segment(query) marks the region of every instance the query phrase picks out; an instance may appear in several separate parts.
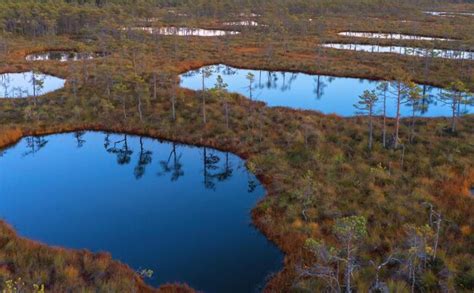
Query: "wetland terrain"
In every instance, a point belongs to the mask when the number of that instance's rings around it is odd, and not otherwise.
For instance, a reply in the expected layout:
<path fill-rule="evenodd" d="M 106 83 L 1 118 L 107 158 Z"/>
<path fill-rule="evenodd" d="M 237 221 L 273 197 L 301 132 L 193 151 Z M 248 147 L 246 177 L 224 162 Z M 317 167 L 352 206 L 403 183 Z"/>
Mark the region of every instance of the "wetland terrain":
<path fill-rule="evenodd" d="M 472 187 L 474 183 L 474 80 L 472 4 L 399 1 L 396 5 L 380 1 L 343 1 L 331 4 L 326 1 L 252 1 L 243 5 L 240 1 L 136 1 L 15 1 L 0 1 L 0 289 L 9 292 L 262 292 L 471 292 L 474 288 L 474 227 Z"/>

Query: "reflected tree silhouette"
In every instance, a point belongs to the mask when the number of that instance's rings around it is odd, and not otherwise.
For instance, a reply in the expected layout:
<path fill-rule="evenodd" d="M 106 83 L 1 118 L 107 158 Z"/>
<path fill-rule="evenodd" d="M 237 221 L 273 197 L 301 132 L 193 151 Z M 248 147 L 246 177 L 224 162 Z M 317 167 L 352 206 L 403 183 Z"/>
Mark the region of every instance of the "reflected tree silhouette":
<path fill-rule="evenodd" d="M 140 151 L 137 164 L 134 170 L 134 174 L 136 179 L 139 179 L 143 177 L 146 171 L 146 166 L 149 165 L 152 161 L 152 151 L 148 150 L 147 151 L 144 147 L 143 141 L 143 137 L 140 137 L 139 141 L 140 145 Z"/>
<path fill-rule="evenodd" d="M 280 89 L 281 91 L 285 91 L 289 88 L 288 87 L 286 84 L 286 74 L 285 72 L 281 72 L 282 78 L 282 85 Z"/>
<path fill-rule="evenodd" d="M 35 99 L 36 102 L 36 97 L 40 94 L 44 87 L 45 76 L 42 75 L 38 72 L 34 70 L 33 69 L 31 76 L 30 82 L 31 82 L 33 92 L 33 96 Z"/>
<path fill-rule="evenodd" d="M 225 66 L 222 72 L 223 74 L 228 76 L 235 75 L 237 74 L 238 70 L 234 69 L 233 68 L 229 66 Z"/>
<path fill-rule="evenodd" d="M 200 71 L 198 70 L 193 70 L 195 71 L 190 71 L 182 74 L 182 76 L 186 78 L 193 77 L 199 74 Z"/>
<path fill-rule="evenodd" d="M 48 142 L 44 137 L 34 137 L 30 136 L 25 139 L 26 141 L 26 145 L 27 151 L 24 152 L 23 155 L 24 156 L 34 155 L 46 146 Z"/>
<path fill-rule="evenodd" d="M 259 184 L 258 185 L 257 179 L 256 181 L 253 177 L 252 178 L 250 174 L 248 174 L 248 191 L 249 193 L 253 193 L 255 191 Z"/>
<path fill-rule="evenodd" d="M 294 81 L 297 79 L 298 75 L 297 73 L 292 73 L 291 72 L 290 77 L 288 80 L 287 87 L 286 86 L 285 90 L 290 90 Z"/>
<path fill-rule="evenodd" d="M 327 84 L 321 79 L 321 75 L 317 75 L 314 79 L 315 83 L 316 83 L 315 87 L 313 91 L 315 93 L 316 97 L 318 100 L 321 99 L 324 94 L 324 90 L 327 86 Z"/>
<path fill-rule="evenodd" d="M 220 160 L 220 158 L 211 151 L 209 154 L 206 147 L 204 147 L 203 150 L 203 182 L 206 189 L 210 189 L 215 190 L 216 185 L 215 181 L 216 177 L 216 175 L 212 172 L 218 169 L 217 164 Z"/>
<path fill-rule="evenodd" d="M 115 154 L 117 157 L 117 162 L 120 166 L 121 165 L 129 164 L 131 160 L 131 155 L 133 154 L 133 150 L 130 149 L 128 145 L 128 139 L 127 135 L 124 135 L 124 139 L 114 142 L 112 147 L 105 149 L 110 153 Z M 108 136 L 106 136 L 106 139 L 108 139 Z"/>
<path fill-rule="evenodd" d="M 76 131 L 78 132 L 74 132 L 74 136 L 76 140 L 77 148 L 82 148 L 86 141 L 83 137 L 85 133 L 84 131 Z"/>
<path fill-rule="evenodd" d="M 432 87 L 425 85 L 423 85 L 422 88 L 422 97 L 420 103 L 420 113 L 423 114 L 427 113 L 429 109 L 429 105 L 435 103 L 436 99 L 435 100 L 435 95 L 431 93 L 433 89 Z"/>
<path fill-rule="evenodd" d="M 167 160 L 163 160 L 159 162 L 163 171 L 162 173 L 158 173 L 159 177 L 166 173 L 170 173 L 171 175 L 171 181 L 176 181 L 182 176 L 184 176 L 183 166 L 181 162 L 180 163 L 181 155 L 181 154 L 178 155 L 176 149 L 177 151 L 177 144 L 174 142 L 172 142 L 172 149 L 169 155 Z"/>
<path fill-rule="evenodd" d="M 104 139 L 104 147 L 107 151 L 111 143 L 110 140 L 110 134 L 108 133 L 106 133 Z"/>
<path fill-rule="evenodd" d="M 259 70 L 258 84 L 258 88 L 261 89 L 265 88 L 264 87 L 264 84 L 262 82 L 262 70 Z"/>
<path fill-rule="evenodd" d="M 2 90 L 4 99 L 5 98 L 18 98 L 27 97 L 29 93 L 28 94 L 28 89 L 20 86 L 12 86 L 12 82 L 13 84 L 14 82 L 11 74 L 0 74 L 0 87 L 4 90 Z"/>
<path fill-rule="evenodd" d="M 0 85 L 3 89 L 4 95 L 3 95 L 6 99 L 9 95 L 9 89 L 11 81 L 11 78 L 9 74 L 4 74 L 0 75 Z"/>
<path fill-rule="evenodd" d="M 266 87 L 269 89 L 274 89 L 278 86 L 277 85 L 278 78 L 276 74 L 270 71 L 268 71 L 267 74 L 267 78 Z"/>
<path fill-rule="evenodd" d="M 291 72 L 288 81 L 286 77 L 287 73 L 285 72 L 281 72 L 282 77 L 283 77 L 282 81 L 282 85 L 280 89 L 282 92 L 285 91 L 290 90 L 291 88 L 292 83 L 296 80 L 298 74 L 292 73 Z"/>
<path fill-rule="evenodd" d="M 233 169 L 231 164 L 229 160 L 229 154 L 227 151 L 225 154 L 225 159 L 223 164 L 219 171 L 215 176 L 216 177 L 218 181 L 223 181 L 227 180 L 232 177 L 233 173 Z"/>
<path fill-rule="evenodd" d="M 208 148 L 203 148 L 203 168 L 204 186 L 208 189 L 215 190 L 217 183 L 225 181 L 230 179 L 233 175 L 234 169 L 231 163 L 228 152 L 225 153 L 223 163 L 219 168 L 218 164 L 222 161 L 220 157 L 216 154 L 214 150 L 208 151 Z"/>

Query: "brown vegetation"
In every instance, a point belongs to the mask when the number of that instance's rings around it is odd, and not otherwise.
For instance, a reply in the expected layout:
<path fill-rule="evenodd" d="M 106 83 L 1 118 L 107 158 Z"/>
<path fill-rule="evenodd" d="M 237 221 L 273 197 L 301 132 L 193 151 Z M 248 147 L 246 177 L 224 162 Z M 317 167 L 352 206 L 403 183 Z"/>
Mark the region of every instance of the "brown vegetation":
<path fill-rule="evenodd" d="M 37 106 L 33 107 L 29 100 L 0 99 L 0 148 L 13 144 L 22 137 L 80 130 L 100 130 L 138 134 L 231 151 L 247 159 L 248 164 L 266 187 L 267 195 L 253 211 L 253 221 L 263 233 L 286 253 L 284 269 L 267 284 L 268 292 L 309 291 L 323 290 L 319 282 L 298 276 L 297 265 L 309 266 L 316 260 L 305 248 L 305 240 L 314 238 L 335 246 L 340 245 L 331 230 L 338 218 L 355 215 L 364 216 L 368 221 L 368 237 L 361 245 L 359 258 L 363 266 L 354 276 L 354 286 L 361 292 L 367 291 L 373 282 L 374 271 L 369 261 L 379 262 L 395 251 L 405 251 L 408 234 L 404 226 L 408 223 L 420 227 L 427 226 L 429 214 L 426 204 L 430 204 L 447 220 L 443 227 L 438 256 L 420 276 L 418 289 L 434 292 L 444 288 L 468 292 L 473 286 L 474 202 L 466 193 L 473 180 L 473 163 L 474 115 L 460 118 L 456 133 L 450 133 L 448 118 L 418 119 L 416 137 L 409 143 L 410 121 L 402 120 L 400 134 L 406 150 L 381 147 L 381 127 L 376 123 L 374 150 L 367 152 L 366 117 L 347 118 L 282 108 L 270 108 L 237 95 L 210 96 L 207 101 L 207 124 L 202 125 L 200 93 L 184 90 L 174 91 L 176 74 L 208 64 L 224 63 L 238 67 L 296 71 L 312 73 L 380 79 L 393 79 L 396 69 L 403 69 L 414 81 L 444 86 L 455 80 L 461 80 L 474 90 L 472 61 L 431 60 L 429 66 L 420 58 L 323 50 L 315 53 L 314 45 L 335 35 L 325 30 L 317 37 L 315 33 L 286 35 L 281 41 L 279 31 L 269 34 L 251 33 L 225 39 L 203 39 L 155 38 L 141 33 L 122 34 L 108 44 L 113 55 L 90 62 L 78 62 L 76 71 L 70 69 L 70 64 L 53 62 L 28 63 L 23 59 L 26 52 L 64 47 L 74 48 L 79 42 L 61 36 L 59 46 L 57 37 L 42 37 L 31 41 L 13 37 L 9 54 L 0 68 L 0 72 L 19 71 L 34 67 L 38 70 L 70 79 L 65 89 L 40 98 Z M 0 267 L 0 277 L 4 280 L 20 277 L 30 282 L 42 281 L 51 291 L 64 291 L 71 288 L 90 290 L 102 287 L 114 291 L 154 290 L 145 285 L 131 269 L 114 261 L 107 255 L 47 247 L 18 237 L 9 227 L 1 223 L 0 261 L 8 263 Z M 402 266 L 393 266 L 383 275 L 393 291 L 408 290 L 408 278 Z M 159 91 L 156 99 L 146 96 L 143 117 L 139 117 L 134 89 L 143 88 L 151 91 L 153 73 L 159 76 Z M 465 37 L 458 34 L 459 23 L 447 23 L 442 18 L 437 26 L 422 22 L 419 31 L 425 33 L 433 26 L 433 33 L 449 37 Z M 324 20 L 324 25 L 344 30 L 351 26 L 360 28 L 370 25 L 362 18 L 335 17 Z M 225 128 L 222 98 L 230 99 L 230 128 Z M 123 92 L 113 89 L 107 93 L 108 77 L 126 88 Z M 171 119 L 170 96 L 176 96 L 176 120 Z M 74 77 L 80 80 L 79 92 L 74 97 L 70 80 Z M 187 287 L 162 286 L 166 292 L 187 292 Z M 95 51 L 100 44 L 84 45 L 84 50 Z M 304 178 L 309 170 L 313 184 L 309 188 Z M 131 79 L 132 71 L 143 77 L 144 82 Z M 388 119 L 388 129 L 393 133 L 395 121 Z M 384 29 L 395 29 L 397 23 L 384 24 Z M 441 32 L 443 27 L 450 27 L 449 33 Z"/>

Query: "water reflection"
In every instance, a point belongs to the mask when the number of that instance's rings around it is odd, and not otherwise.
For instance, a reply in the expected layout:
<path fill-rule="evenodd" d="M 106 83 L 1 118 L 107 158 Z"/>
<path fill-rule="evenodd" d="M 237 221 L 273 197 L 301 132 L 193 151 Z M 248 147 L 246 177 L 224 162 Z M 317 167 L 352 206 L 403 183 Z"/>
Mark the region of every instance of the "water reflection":
<path fill-rule="evenodd" d="M 172 142 L 172 148 L 169 155 L 167 160 L 164 160 L 160 161 L 160 166 L 161 164 L 162 171 L 157 174 L 160 176 L 162 176 L 166 174 L 170 174 L 170 177 L 171 181 L 176 181 L 182 176 L 184 176 L 183 166 L 181 162 L 181 159 L 182 155 L 177 153 L 177 144 L 174 142 Z"/>
<path fill-rule="evenodd" d="M 230 92 L 235 92 L 249 97 L 252 90 L 252 99 L 265 102 L 270 107 L 280 106 L 298 109 L 315 110 L 328 114 L 333 113 L 343 116 L 356 116 L 356 110 L 353 105 L 357 103 L 359 96 L 366 90 L 375 90 L 380 82 L 365 79 L 338 77 L 321 75 L 311 75 L 302 73 L 239 69 L 221 64 L 206 67 L 185 73 L 181 75 L 181 86 L 195 90 L 202 90 L 202 73 L 204 69 L 212 73 L 209 77 L 204 79 L 204 88 L 212 88 L 216 84 L 218 75 L 222 77 Z M 450 107 L 438 101 L 438 97 L 441 92 L 440 88 L 421 84 L 423 96 L 420 103 L 424 106 L 419 108 L 417 114 L 428 117 L 447 116 L 451 115 Z M 396 100 L 390 92 L 387 101 L 387 116 L 394 116 L 396 111 Z M 400 112 L 404 116 L 411 116 L 413 108 L 409 104 L 403 104 Z M 249 72 L 254 75 L 255 81 L 250 88 L 248 77 Z M 472 112 L 472 106 L 464 105 L 466 113 Z"/>
<path fill-rule="evenodd" d="M 208 292 L 252 292 L 264 281 L 267 274 L 281 268 L 282 254 L 251 225 L 250 211 L 265 192 L 253 175 L 247 171 L 243 161 L 235 155 L 208 148 L 201 148 L 129 135 L 80 131 L 75 133 L 25 138 L 4 153 L 0 160 L 0 215 L 17 229 L 20 235 L 50 244 L 73 248 L 85 248 L 95 251 L 107 251 L 133 268 L 149 268 L 155 272 L 152 279 L 146 280 L 152 285 L 157 286 L 166 282 L 185 282 L 196 289 Z M 21 183 L 27 178 L 28 184 Z"/>
<path fill-rule="evenodd" d="M 37 96 L 51 92 L 64 87 L 65 80 L 53 76 L 35 72 L 26 72 L 22 73 L 12 73 L 0 74 L 0 98 L 25 98 L 31 96 Z"/>
<path fill-rule="evenodd" d="M 474 52 L 457 50 L 437 49 L 421 48 L 415 47 L 393 46 L 371 45 L 363 44 L 359 44 L 351 43 L 353 44 L 339 43 L 329 43 L 320 45 L 323 47 L 335 49 L 340 50 L 348 50 L 364 52 L 377 53 L 390 53 L 397 54 L 420 57 L 438 58 L 453 59 L 457 59 L 474 60 Z"/>
<path fill-rule="evenodd" d="M 192 28 L 186 27 L 163 27 L 159 28 L 153 27 L 133 27 L 132 30 L 139 30 L 144 31 L 151 34 L 156 34 L 168 36 L 188 36 L 211 37 L 215 37 L 240 34 L 240 32 L 236 31 L 221 30 L 213 29 Z M 126 30 L 126 28 L 123 29 Z"/>
<path fill-rule="evenodd" d="M 431 41 L 453 41 L 453 39 L 434 37 L 430 37 L 418 35 L 414 35 L 395 33 L 385 33 L 363 32 L 353 32 L 349 31 L 347 32 L 342 32 L 338 33 L 338 35 L 350 37 L 362 38 L 379 39 L 383 39 L 406 40 L 410 40 Z"/>
<path fill-rule="evenodd" d="M 48 61 L 50 60 L 62 62 L 72 61 L 87 60 L 91 60 L 97 58 L 104 57 L 108 54 L 102 53 L 80 53 L 72 51 L 48 51 L 46 52 L 42 52 L 30 54 L 26 56 L 26 61 Z"/>
<path fill-rule="evenodd" d="M 107 134 L 104 140 L 104 146 L 106 146 L 106 151 L 112 154 L 116 155 L 117 159 L 116 160 L 119 165 L 122 165 L 129 164 L 131 160 L 131 155 L 133 154 L 133 150 L 130 149 L 128 145 L 128 135 L 124 134 L 122 139 L 113 142 L 111 147 L 109 149 L 108 146 L 110 142 L 109 134 Z"/>
<path fill-rule="evenodd" d="M 43 137 L 27 137 L 26 139 L 25 137 L 25 141 L 26 147 L 25 145 L 25 150 L 23 153 L 23 157 L 33 155 L 40 151 L 47 145 L 48 141 Z"/>
<path fill-rule="evenodd" d="M 257 22 L 252 20 L 244 20 L 242 21 L 224 22 L 223 25 L 230 26 L 250 26 L 255 27 L 261 25 Z"/>
<path fill-rule="evenodd" d="M 436 16 L 450 17 L 461 16 L 474 16 L 474 13 L 468 12 L 449 12 L 431 11 L 424 11 L 424 13 L 429 15 Z"/>

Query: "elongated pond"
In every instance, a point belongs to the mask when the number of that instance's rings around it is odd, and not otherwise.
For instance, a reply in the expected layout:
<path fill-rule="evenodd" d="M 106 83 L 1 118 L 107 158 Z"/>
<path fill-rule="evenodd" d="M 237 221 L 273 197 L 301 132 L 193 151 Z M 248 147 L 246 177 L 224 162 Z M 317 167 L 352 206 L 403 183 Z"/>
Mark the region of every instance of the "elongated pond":
<path fill-rule="evenodd" d="M 230 35 L 236 35 L 241 33 L 237 31 L 222 30 L 212 29 L 194 28 L 184 27 L 163 27 L 159 28 L 151 27 L 135 27 L 131 30 L 141 30 L 148 33 L 152 34 L 156 34 L 168 36 L 206 37 L 218 37 Z"/>
<path fill-rule="evenodd" d="M 474 16 L 474 12 L 451 12 L 433 11 L 425 11 L 424 13 L 429 15 L 436 16 L 452 17 L 459 16 Z"/>
<path fill-rule="evenodd" d="M 411 56 L 420 57 L 438 58 L 451 59 L 455 59 L 474 60 L 474 51 L 451 50 L 445 49 L 432 49 L 415 47 L 393 46 L 373 45 L 361 44 L 351 43 L 353 44 L 345 43 L 329 43 L 321 45 L 322 47 L 340 50 L 344 50 L 364 52 L 375 53 L 388 53 Z"/>
<path fill-rule="evenodd" d="M 15 146 L 0 154 L 0 215 L 17 230 L 20 235 L 49 244 L 71 248 L 110 252 L 114 258 L 127 264 L 134 269 L 146 268 L 154 271 L 153 278 L 146 280 L 152 285 L 157 286 L 166 282 L 185 282 L 196 289 L 208 292 L 252 292 L 262 286 L 270 273 L 279 270 L 282 264 L 282 253 L 252 225 L 250 211 L 264 194 L 264 190 L 255 177 L 247 171 L 243 161 L 235 155 L 208 148 L 199 148 L 135 136 L 94 132 L 77 132 L 68 134 L 24 138 Z"/>
<path fill-rule="evenodd" d="M 71 51 L 49 51 L 45 52 L 33 53 L 26 56 L 26 61 L 54 61 L 65 62 L 69 61 L 90 60 L 106 56 L 106 53 L 82 53 Z"/>
<path fill-rule="evenodd" d="M 245 20 L 241 21 L 236 21 L 228 22 L 224 22 L 223 25 L 230 26 L 252 26 L 254 27 L 259 26 L 259 23 L 255 21 L 251 20 Z"/>
<path fill-rule="evenodd" d="M 356 32 L 348 31 L 346 32 L 339 32 L 338 35 L 349 37 L 361 38 L 378 39 L 383 39 L 404 40 L 408 40 L 431 41 L 453 41 L 453 39 L 444 38 L 436 37 L 432 37 L 417 35 L 406 34 L 394 33 L 386 33 L 364 32 Z"/>
<path fill-rule="evenodd" d="M 212 65 L 180 75 L 181 87 L 197 90 L 202 90 L 202 69 L 209 69 L 212 75 L 204 80 L 205 88 L 212 88 L 216 84 L 217 76 L 221 76 L 228 85 L 228 91 L 242 94 L 255 100 L 262 101 L 272 107 L 279 106 L 297 109 L 314 110 L 328 114 L 335 113 L 342 116 L 351 116 L 356 115 L 358 111 L 354 106 L 358 101 L 358 97 L 366 90 L 375 90 L 379 82 L 364 79 L 314 75 L 299 73 L 241 69 L 223 65 Z M 415 115 L 428 117 L 451 116 L 451 108 L 438 100 L 441 89 L 429 86 L 421 86 L 423 97 Z M 387 116 L 394 116 L 396 112 L 396 100 L 391 92 L 387 92 L 386 104 Z M 413 108 L 407 104 L 403 104 L 400 112 L 404 116 L 411 116 Z M 472 106 L 463 105 L 461 112 L 472 113 Z M 377 113 L 382 113 L 383 105 L 382 98 L 376 107 Z M 247 78 L 249 73 L 253 74 L 254 80 L 251 87 Z"/>
<path fill-rule="evenodd" d="M 39 96 L 59 89 L 64 87 L 65 80 L 57 77 L 40 73 L 25 72 L 21 73 L 12 73 L 0 74 L 0 98 L 25 98 L 31 96 Z"/>

